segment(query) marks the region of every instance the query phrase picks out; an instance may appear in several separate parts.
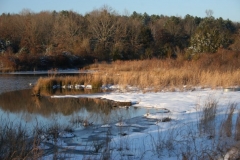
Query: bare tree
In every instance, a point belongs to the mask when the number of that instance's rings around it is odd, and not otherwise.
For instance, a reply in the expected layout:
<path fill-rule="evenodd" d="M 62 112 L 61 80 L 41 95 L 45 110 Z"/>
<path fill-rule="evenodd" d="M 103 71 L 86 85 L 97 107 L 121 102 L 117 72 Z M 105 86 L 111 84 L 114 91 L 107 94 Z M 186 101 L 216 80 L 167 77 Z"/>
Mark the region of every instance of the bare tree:
<path fill-rule="evenodd" d="M 213 11 L 210 9 L 209 9 L 205 11 L 207 17 L 212 17 L 213 15 Z"/>
<path fill-rule="evenodd" d="M 89 24 L 89 29 L 92 39 L 92 44 L 95 44 L 95 50 L 97 46 L 101 48 L 102 51 L 107 52 L 112 44 L 118 25 L 117 20 L 117 16 L 115 12 L 110 8 L 106 6 L 105 6 L 99 10 L 95 10 L 90 13 L 87 17 Z"/>
<path fill-rule="evenodd" d="M 81 16 L 71 11 L 62 11 L 56 15 L 55 20 L 53 27 L 53 33 L 52 44 L 58 48 L 57 51 L 65 51 L 63 50 L 70 51 L 74 51 L 74 47 L 75 47 L 77 42 L 78 44 L 81 38 L 79 35 L 80 31 L 80 26 L 81 28 L 80 22 Z"/>

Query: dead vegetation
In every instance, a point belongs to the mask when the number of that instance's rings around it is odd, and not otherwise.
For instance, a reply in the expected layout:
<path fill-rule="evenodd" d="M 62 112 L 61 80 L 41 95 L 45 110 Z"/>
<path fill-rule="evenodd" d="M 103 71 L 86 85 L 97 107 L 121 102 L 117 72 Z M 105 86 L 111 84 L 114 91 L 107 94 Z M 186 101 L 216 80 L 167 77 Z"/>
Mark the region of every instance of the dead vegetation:
<path fill-rule="evenodd" d="M 4 160 L 11 159 L 36 159 L 42 156 L 42 151 L 39 147 L 40 141 L 37 134 L 33 133 L 29 134 L 25 126 L 21 125 L 22 124 L 16 125 L 12 124 L 14 123 L 7 122 L 2 119 L 1 118 L 0 135 L 0 159 Z"/>
<path fill-rule="evenodd" d="M 220 52 L 213 55 L 205 55 L 199 56 L 197 60 L 192 60 L 190 61 L 179 58 L 175 60 L 171 59 L 160 60 L 158 59 L 141 60 L 127 61 L 115 61 L 111 63 L 96 63 L 87 67 L 88 69 L 98 71 L 93 73 L 72 77 L 56 77 L 40 78 L 37 83 L 36 88 L 52 87 L 54 85 L 64 85 L 68 84 L 72 85 L 79 84 L 90 84 L 96 87 L 98 87 L 104 84 L 117 84 L 123 86 L 129 85 L 138 87 L 142 89 L 147 88 L 154 88 L 155 91 L 167 90 L 173 90 L 177 88 L 181 90 L 192 89 L 197 86 L 213 88 L 222 87 L 238 86 L 240 83 L 240 59 L 237 53 L 225 52 L 229 55 L 224 54 L 224 59 L 220 58 L 223 56 Z"/>

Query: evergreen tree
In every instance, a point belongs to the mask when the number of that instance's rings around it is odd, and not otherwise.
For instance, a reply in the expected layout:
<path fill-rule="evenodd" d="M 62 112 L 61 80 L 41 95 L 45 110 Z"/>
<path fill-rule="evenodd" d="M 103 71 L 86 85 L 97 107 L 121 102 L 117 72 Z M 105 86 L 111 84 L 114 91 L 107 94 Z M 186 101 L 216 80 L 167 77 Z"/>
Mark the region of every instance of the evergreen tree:
<path fill-rule="evenodd" d="M 216 52 L 219 47 L 227 48 L 231 43 L 231 39 L 230 34 L 232 29 L 233 30 L 231 27 L 227 27 L 229 26 L 229 22 L 227 23 L 220 18 L 215 20 L 211 15 L 210 17 L 206 17 L 198 26 L 194 35 L 191 39 L 190 43 L 190 47 L 187 49 L 193 53 L 200 53 L 207 52 L 212 53 Z"/>

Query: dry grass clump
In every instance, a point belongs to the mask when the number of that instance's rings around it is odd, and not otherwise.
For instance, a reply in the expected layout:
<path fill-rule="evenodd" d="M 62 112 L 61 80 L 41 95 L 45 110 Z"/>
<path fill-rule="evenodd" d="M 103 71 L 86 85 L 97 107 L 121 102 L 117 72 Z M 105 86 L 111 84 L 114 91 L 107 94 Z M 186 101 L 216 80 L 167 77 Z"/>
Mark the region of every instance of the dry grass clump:
<path fill-rule="evenodd" d="M 43 88 L 51 88 L 54 86 L 60 86 L 60 87 L 64 86 L 73 85 L 73 86 L 77 84 L 80 85 L 92 85 L 92 88 L 98 88 L 102 86 L 102 78 L 97 74 L 87 74 L 78 76 L 55 77 L 55 76 L 44 78 L 39 78 L 36 84 L 33 89 L 34 93 L 36 93 L 40 92 L 40 89 Z"/>
<path fill-rule="evenodd" d="M 210 138 L 211 137 L 215 135 L 215 120 L 217 109 L 218 103 L 216 99 L 210 97 L 205 103 L 202 110 L 202 114 L 200 118 L 199 128 L 201 133 L 205 133 L 209 134 Z"/>
<path fill-rule="evenodd" d="M 236 122 L 235 131 L 235 140 L 238 141 L 240 140 L 240 111 L 239 109 Z"/>
<path fill-rule="evenodd" d="M 40 143 L 39 138 L 38 140 L 37 135 L 31 135 L 28 133 L 26 128 L 20 124 L 15 126 L 10 122 L 3 123 L 3 120 L 2 123 L 0 127 L 0 159 L 4 160 L 13 159 L 36 159 L 42 156 L 42 152 L 41 151 L 38 147 Z"/>
<path fill-rule="evenodd" d="M 232 120 L 233 114 L 235 110 L 237 105 L 236 103 L 233 103 L 229 105 L 229 108 L 227 114 L 226 112 L 227 117 L 223 122 L 221 127 L 220 134 L 221 136 L 225 136 L 230 137 L 232 136 Z"/>

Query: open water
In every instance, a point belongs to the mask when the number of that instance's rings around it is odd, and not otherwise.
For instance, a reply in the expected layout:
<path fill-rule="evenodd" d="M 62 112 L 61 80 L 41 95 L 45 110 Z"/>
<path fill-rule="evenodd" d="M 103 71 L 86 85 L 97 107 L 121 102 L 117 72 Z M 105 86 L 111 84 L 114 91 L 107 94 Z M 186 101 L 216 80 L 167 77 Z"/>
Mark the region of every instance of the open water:
<path fill-rule="evenodd" d="M 44 126 L 46 125 L 50 125 L 57 122 L 61 125 L 81 125 L 80 123 L 87 120 L 89 123 L 98 124 L 105 124 L 110 123 L 117 122 L 124 119 L 130 119 L 139 116 L 141 116 L 147 112 L 151 112 L 155 110 L 152 109 L 128 107 L 114 107 L 110 105 L 107 100 L 96 99 L 86 98 L 74 98 L 54 99 L 50 97 L 51 95 L 62 94 L 80 94 L 87 93 L 82 90 L 50 90 L 46 91 L 45 96 L 40 97 L 32 96 L 32 86 L 35 84 L 39 77 L 43 77 L 48 76 L 48 72 L 41 72 L 41 74 L 34 74 L 37 72 L 20 72 L 19 74 L 15 73 L 7 74 L 0 74 L 0 115 L 1 121 L 6 121 L 16 123 L 22 123 L 29 127 L 33 127 L 40 124 Z M 65 75 L 70 74 L 75 74 L 75 76 L 80 76 L 75 72 L 64 72 Z"/>

